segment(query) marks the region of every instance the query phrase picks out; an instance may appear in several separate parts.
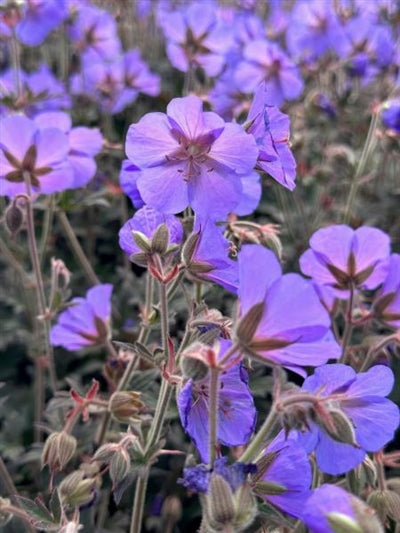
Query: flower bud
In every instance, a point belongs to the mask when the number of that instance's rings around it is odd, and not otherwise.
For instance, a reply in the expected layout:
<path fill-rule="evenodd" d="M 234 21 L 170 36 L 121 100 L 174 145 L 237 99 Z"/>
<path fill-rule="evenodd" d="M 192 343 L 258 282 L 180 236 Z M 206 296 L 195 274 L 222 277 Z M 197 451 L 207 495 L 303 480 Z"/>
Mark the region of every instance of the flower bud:
<path fill-rule="evenodd" d="M 162 256 L 167 252 L 170 236 L 168 226 L 165 224 L 161 224 L 156 230 L 152 237 L 151 244 L 151 252 L 156 253 Z"/>
<path fill-rule="evenodd" d="M 326 518 L 332 531 L 335 533 L 363 533 L 363 531 L 358 523 L 351 518 L 345 514 L 337 512 L 332 512 L 327 514 Z"/>
<path fill-rule="evenodd" d="M 162 507 L 161 514 L 165 521 L 169 524 L 174 524 L 179 521 L 182 515 L 182 505 L 179 498 L 175 496 L 168 496 L 163 503 Z"/>
<path fill-rule="evenodd" d="M 118 391 L 113 394 L 110 399 L 108 408 L 114 418 L 118 421 L 124 423 L 129 423 L 132 418 L 137 418 L 144 406 L 144 404 L 139 399 L 142 393 L 133 391 Z"/>
<path fill-rule="evenodd" d="M 357 521 L 360 527 L 360 531 L 363 533 L 384 533 L 384 529 L 381 523 L 378 518 L 377 513 L 373 509 L 357 498 L 352 498 L 351 504 L 353 508 Z"/>
<path fill-rule="evenodd" d="M 196 251 L 199 239 L 200 239 L 200 233 L 192 233 L 186 240 L 183 246 L 181 255 L 182 257 L 182 262 L 185 266 L 189 266 Z"/>
<path fill-rule="evenodd" d="M 0 497 L 0 527 L 3 527 L 12 519 L 13 515 L 7 508 L 11 505 L 11 501 L 7 498 L 4 498 Z"/>
<path fill-rule="evenodd" d="M 129 454 L 125 448 L 121 447 L 114 453 L 110 462 L 110 467 L 109 471 L 110 477 L 113 483 L 113 487 L 119 484 L 126 476 L 130 470 L 131 462 Z"/>
<path fill-rule="evenodd" d="M 239 531 L 246 531 L 248 527 L 252 524 L 258 512 L 256 499 L 254 497 L 250 485 L 247 483 L 243 483 L 236 492 L 234 496 L 236 512 L 235 522 L 236 530 Z"/>
<path fill-rule="evenodd" d="M 343 411 L 336 409 L 331 409 L 325 410 L 325 408 L 319 408 L 315 410 L 317 416 L 316 421 L 325 431 L 330 437 L 338 442 L 349 444 L 357 448 L 360 448 L 356 440 L 356 438 L 353 424 Z"/>
<path fill-rule="evenodd" d="M 42 468 L 46 465 L 48 465 L 51 471 L 58 470 L 62 470 L 73 456 L 77 447 L 77 439 L 64 431 L 51 433 L 45 442 L 41 458 Z"/>
<path fill-rule="evenodd" d="M 205 362 L 200 359 L 191 356 L 190 352 L 186 353 L 184 352 L 181 359 L 180 364 L 181 369 L 183 376 L 194 380 L 195 381 L 202 380 L 208 375 L 209 369 Z"/>
<path fill-rule="evenodd" d="M 85 473 L 80 470 L 71 473 L 59 484 L 59 494 L 62 505 L 71 509 L 85 505 L 93 501 L 95 495 L 96 483 L 97 483 L 95 478 L 85 478 Z"/>
<path fill-rule="evenodd" d="M 400 495 L 392 490 L 376 490 L 371 493 L 368 497 L 367 502 L 373 509 L 375 509 L 381 521 L 385 523 L 389 517 L 396 522 L 400 522 Z"/>
<path fill-rule="evenodd" d="M 209 492 L 207 496 L 207 514 L 211 528 L 219 529 L 225 526 L 233 523 L 236 515 L 233 494 L 230 486 L 226 480 L 221 476 L 217 474 L 212 474 L 209 486 Z"/>
<path fill-rule="evenodd" d="M 6 227 L 10 233 L 13 238 L 22 227 L 24 220 L 24 213 L 15 200 L 10 204 L 8 205 L 6 209 L 4 218 Z"/>
<path fill-rule="evenodd" d="M 240 320 L 236 331 L 236 335 L 239 341 L 241 341 L 246 347 L 250 344 L 261 320 L 264 312 L 264 302 L 260 302 L 249 309 L 249 310 Z"/>

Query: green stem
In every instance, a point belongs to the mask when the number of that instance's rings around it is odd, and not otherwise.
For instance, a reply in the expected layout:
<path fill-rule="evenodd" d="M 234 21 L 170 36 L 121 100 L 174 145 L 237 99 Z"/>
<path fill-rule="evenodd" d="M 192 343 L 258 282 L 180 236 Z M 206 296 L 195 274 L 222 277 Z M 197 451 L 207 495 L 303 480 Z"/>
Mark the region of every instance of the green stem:
<path fill-rule="evenodd" d="M 82 248 L 77 238 L 71 225 L 65 212 L 60 210 L 57 213 L 58 219 L 68 240 L 75 255 L 82 267 L 89 281 L 92 285 L 96 285 L 100 284 L 100 281 L 95 273 Z"/>
<path fill-rule="evenodd" d="M 351 339 L 351 335 L 353 330 L 352 313 L 353 313 L 354 299 L 355 289 L 352 283 L 350 290 L 350 295 L 347 307 L 345 319 L 346 321 L 345 327 L 341 343 L 342 351 L 340 362 L 345 363 L 346 361 L 346 350 L 349 343 Z"/>
<path fill-rule="evenodd" d="M 54 197 L 55 196 L 51 195 L 49 200 L 49 204 L 47 209 L 45 210 L 43 224 L 43 228 L 41 237 L 39 257 L 40 259 L 40 265 L 43 265 L 44 256 L 47 244 L 48 238 L 52 224 L 53 220 L 55 203 Z"/>
<path fill-rule="evenodd" d="M 219 384 L 220 373 L 218 368 L 210 368 L 210 375 L 209 398 L 209 464 L 211 469 L 216 457 L 216 451 L 218 428 L 218 406 Z"/>
<path fill-rule="evenodd" d="M 350 222 L 354 204 L 359 185 L 359 179 L 362 175 L 364 171 L 370 155 L 375 145 L 376 140 L 375 131 L 379 117 L 379 113 L 373 111 L 367 136 L 360 159 L 357 166 L 351 185 L 344 216 L 344 223 L 348 224 Z"/>
<path fill-rule="evenodd" d="M 27 191 L 27 196 L 25 199 L 27 215 L 26 223 L 27 229 L 30 255 L 35 277 L 37 300 L 39 311 L 39 315 L 41 315 L 41 323 L 43 324 L 44 338 L 49 372 L 50 386 L 54 394 L 57 390 L 57 379 L 53 351 L 49 341 L 49 324 L 47 314 L 47 306 L 43 280 L 41 270 L 39 257 L 36 240 L 32 202 L 30 174 L 24 171 L 23 175 Z"/>
<path fill-rule="evenodd" d="M 146 469 L 143 475 L 138 477 L 136 484 L 134 499 L 134 505 L 132 511 L 131 521 L 130 528 L 130 533 L 141 533 L 142 529 L 142 524 L 144 509 L 145 498 L 147 487 L 149 475 L 149 469 Z"/>
<path fill-rule="evenodd" d="M 278 420 L 279 416 L 277 411 L 274 405 L 273 405 L 265 421 L 240 458 L 239 461 L 245 463 L 249 463 L 255 460 L 258 455 L 265 445 L 266 440 L 267 440 L 275 426 Z"/>
<path fill-rule="evenodd" d="M 41 426 L 42 420 L 42 416 L 44 409 L 45 402 L 44 393 L 45 388 L 44 377 L 44 367 L 39 358 L 35 358 L 34 361 L 34 429 L 34 439 L 36 443 L 41 442 L 43 433 Z"/>

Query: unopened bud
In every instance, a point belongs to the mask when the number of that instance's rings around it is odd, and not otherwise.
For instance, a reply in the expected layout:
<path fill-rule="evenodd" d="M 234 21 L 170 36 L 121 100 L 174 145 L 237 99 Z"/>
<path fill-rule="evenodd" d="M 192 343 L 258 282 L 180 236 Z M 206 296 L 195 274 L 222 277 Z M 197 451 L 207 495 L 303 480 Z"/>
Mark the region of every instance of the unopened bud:
<path fill-rule="evenodd" d="M 13 515 L 8 509 L 11 504 L 11 502 L 8 498 L 4 498 L 0 497 L 0 527 L 3 527 L 12 519 Z"/>
<path fill-rule="evenodd" d="M 6 208 L 4 220 L 6 227 L 10 233 L 13 238 L 22 227 L 24 220 L 24 213 L 15 200 Z"/>
<path fill-rule="evenodd" d="M 192 233 L 186 240 L 184 245 L 182 249 L 182 262 L 185 266 L 189 266 L 196 251 L 197 247 L 200 237 L 200 233 Z"/>
<path fill-rule="evenodd" d="M 75 471 L 68 475 L 59 485 L 59 494 L 62 505 L 68 508 L 73 509 L 77 507 L 80 507 L 89 503 L 94 499 L 96 484 L 96 478 L 86 478 L 85 473 L 79 470 L 80 471 Z"/>
<path fill-rule="evenodd" d="M 168 226 L 165 224 L 161 224 L 156 230 L 152 237 L 151 244 L 151 252 L 156 253 L 160 255 L 164 255 L 167 251 L 170 237 Z"/>
<path fill-rule="evenodd" d="M 147 236 L 143 233 L 139 231 L 132 231 L 132 235 L 136 245 L 145 253 L 147 254 L 151 252 L 151 242 Z"/>
<path fill-rule="evenodd" d="M 123 423 L 128 423 L 140 413 L 144 406 L 144 404 L 140 400 L 141 393 L 134 391 L 118 391 L 113 394 L 110 399 L 108 408 L 114 418 Z"/>
<path fill-rule="evenodd" d="M 235 505 L 236 511 L 235 524 L 237 531 L 246 531 L 248 527 L 252 524 L 258 512 L 257 503 L 254 497 L 250 485 L 247 483 L 243 483 L 236 492 L 234 496 Z"/>
<path fill-rule="evenodd" d="M 327 514 L 326 518 L 332 531 L 335 533 L 363 533 L 363 531 L 357 522 L 345 514 L 337 512 L 332 512 Z"/>
<path fill-rule="evenodd" d="M 385 523 L 387 520 L 389 518 L 397 522 L 400 521 L 400 495 L 392 490 L 384 490 L 382 491 L 378 490 L 373 492 L 368 496 L 367 503 L 374 509 L 375 509 L 381 521 Z"/>
<path fill-rule="evenodd" d="M 384 533 L 384 529 L 379 519 L 375 510 L 370 507 L 362 501 L 355 497 L 351 499 L 351 504 L 355 514 L 357 522 L 360 527 L 360 531 L 363 533 Z"/>
<path fill-rule="evenodd" d="M 121 447 L 116 453 L 114 453 L 110 462 L 110 466 L 109 473 L 114 487 L 122 481 L 126 476 L 130 470 L 131 462 L 129 454 L 125 448 Z"/>
<path fill-rule="evenodd" d="M 317 416 L 316 421 L 332 439 L 338 442 L 349 444 L 357 448 L 360 448 L 356 440 L 356 438 L 353 424 L 343 411 L 336 409 L 330 409 L 326 411 L 322 409 L 316 412 Z"/>
<path fill-rule="evenodd" d="M 196 381 L 204 379 L 208 374 L 209 368 L 205 362 L 200 359 L 196 357 L 192 357 L 191 354 L 192 352 L 183 352 L 180 365 L 183 376 L 192 379 Z"/>
<path fill-rule="evenodd" d="M 217 474 L 213 474 L 211 477 L 207 499 L 208 516 L 211 527 L 216 529 L 232 524 L 235 518 L 235 508 L 233 496 L 231 488 L 227 481 L 221 476 Z"/>
<path fill-rule="evenodd" d="M 182 515 L 182 505 L 180 499 L 175 496 L 168 496 L 163 503 L 161 514 L 165 521 L 172 525 L 179 521 Z"/>
<path fill-rule="evenodd" d="M 48 465 L 51 471 L 58 470 L 62 470 L 73 456 L 77 447 L 77 440 L 71 435 L 64 431 L 51 433 L 45 442 L 41 459 L 42 467 Z"/>

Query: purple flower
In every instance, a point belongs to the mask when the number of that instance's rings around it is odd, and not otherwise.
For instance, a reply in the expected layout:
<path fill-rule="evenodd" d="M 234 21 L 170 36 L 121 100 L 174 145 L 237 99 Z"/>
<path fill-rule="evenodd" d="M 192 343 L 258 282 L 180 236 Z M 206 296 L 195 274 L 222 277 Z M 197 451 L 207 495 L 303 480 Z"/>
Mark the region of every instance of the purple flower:
<path fill-rule="evenodd" d="M 286 33 L 288 49 L 294 57 L 302 57 L 308 59 L 315 59 L 327 52 L 331 50 L 337 50 L 343 44 L 344 38 L 344 31 L 336 14 L 333 5 L 328 2 L 321 2 L 318 0 L 313 0 L 305 2 L 300 2 L 296 4 L 292 12 L 288 28 Z"/>
<path fill-rule="evenodd" d="M 220 475 L 226 480 L 233 491 L 236 491 L 246 480 L 247 475 L 257 472 L 256 466 L 253 464 L 246 464 L 238 462 L 231 465 L 228 464 L 226 457 L 222 457 L 215 460 L 211 470 L 202 464 L 194 467 L 186 467 L 184 470 L 184 478 L 177 481 L 189 490 L 193 492 L 203 493 L 207 493 L 209 487 L 210 479 L 213 473 Z"/>
<path fill-rule="evenodd" d="M 382 121 L 385 127 L 395 132 L 400 136 L 400 97 L 399 99 L 395 99 L 387 101 L 383 106 L 381 115 Z"/>
<path fill-rule="evenodd" d="M 190 257 L 186 257 L 185 251 L 183 254 L 188 275 L 197 280 L 215 283 L 222 286 L 232 292 L 236 293 L 238 285 L 238 270 L 237 263 L 229 258 L 229 253 L 230 243 L 223 235 L 223 228 L 216 225 L 215 222 L 209 219 L 202 219 L 196 218 L 194 228 L 195 233 L 192 237 L 196 245 L 191 249 Z"/>
<path fill-rule="evenodd" d="M 84 187 L 88 182 L 96 173 L 96 163 L 94 158 L 100 151 L 102 147 L 103 141 L 100 131 L 96 128 L 76 127 L 72 129 L 71 119 L 68 114 L 61 112 L 48 112 L 36 116 L 34 120 L 40 129 L 47 129 L 50 125 L 65 133 L 68 139 L 69 145 L 68 161 L 71 165 L 74 174 L 73 181 L 69 187 L 70 188 Z"/>
<path fill-rule="evenodd" d="M 118 57 L 121 51 L 121 44 L 118 35 L 116 22 L 110 13 L 106 11 L 90 5 L 84 5 L 77 10 L 77 15 L 71 30 L 71 38 L 75 45 L 76 50 L 82 54 L 82 61 L 87 64 L 93 61 L 97 61 L 106 59 L 111 61 Z"/>
<path fill-rule="evenodd" d="M 260 149 L 259 155 L 257 163 L 257 167 L 271 176 L 282 185 L 290 190 L 295 189 L 296 162 L 291 151 L 289 146 L 290 126 L 290 120 L 288 116 L 282 113 L 275 107 L 267 105 L 268 95 L 267 85 L 264 81 L 258 88 L 253 100 L 248 116 L 247 121 L 250 124 L 246 131 L 253 135 Z"/>
<path fill-rule="evenodd" d="M 19 74 L 21 87 L 21 94 L 18 98 L 18 91 L 15 82 L 16 78 L 15 73 L 11 68 L 5 71 L 0 78 L 0 83 L 2 95 L 4 100 L 0 107 L 3 114 L 5 106 L 4 101 L 8 100 L 12 102 L 7 106 L 13 111 L 23 110 L 30 117 L 41 111 L 56 110 L 63 108 L 69 108 L 71 105 L 70 98 L 66 92 L 64 84 L 55 78 L 47 66 L 43 64 L 38 70 L 32 73 L 28 74 L 21 70 Z M 8 108 L 5 113 L 9 112 Z"/>
<path fill-rule="evenodd" d="M 136 124 L 130 126 L 126 142 L 126 152 L 128 157 L 141 171 L 137 183 L 140 194 L 144 201 L 151 206 L 166 213 L 178 213 L 190 205 L 197 214 L 214 218 L 225 215 L 239 203 L 242 186 L 241 178 L 250 174 L 254 166 L 258 152 L 254 139 L 237 124 L 226 123 L 215 113 L 202 111 L 202 101 L 194 96 L 173 99 L 168 106 L 166 115 L 161 113 L 148 113 Z"/>
<path fill-rule="evenodd" d="M 264 482 L 260 489 L 255 484 L 255 492 L 267 502 L 282 511 L 297 518 L 301 518 L 304 511 L 304 506 L 311 493 L 310 488 L 312 477 L 310 462 L 307 455 L 304 450 L 300 447 L 296 441 L 289 439 L 285 441 L 280 433 L 267 447 L 257 463 L 258 471 L 253 480 Z"/>
<path fill-rule="evenodd" d="M 167 225 L 169 232 L 169 240 L 168 247 L 172 244 L 180 244 L 183 237 L 183 230 L 182 225 L 179 219 L 172 215 L 166 215 L 159 212 L 150 207 L 145 205 L 135 213 L 133 217 L 126 222 L 120 230 L 119 235 L 119 244 L 123 251 L 130 257 L 143 251 L 135 243 L 132 232 L 136 231 L 140 232 L 146 237 L 151 240 L 158 227 L 163 224 Z"/>
<path fill-rule="evenodd" d="M 281 268 L 274 254 L 269 250 L 257 245 L 244 245 L 239 255 L 239 296 L 242 318 L 237 330 L 240 338 L 242 330 L 247 330 L 246 319 L 253 330 L 249 338 L 238 339 L 244 352 L 266 363 L 281 365 L 303 375 L 305 374 L 303 367 L 320 365 L 331 359 L 336 359 L 340 354 L 340 349 L 330 330 L 330 318 L 311 283 L 297 274 L 287 274 L 282 276 Z M 256 308 L 258 306 L 258 324 L 255 328 L 253 313 Z"/>
<path fill-rule="evenodd" d="M 21 115 L 11 115 L 3 119 L 0 135 L 0 179 L 2 195 L 13 196 L 19 193 L 26 193 L 27 189 L 24 176 L 29 177 L 32 192 L 39 192 L 47 194 L 64 190 L 72 186 L 73 182 L 73 170 L 67 158 L 69 150 L 68 138 L 65 133 L 56 128 L 50 127 L 42 130 L 33 120 Z"/>
<path fill-rule="evenodd" d="M 167 10 L 159 14 L 159 23 L 162 28 L 167 40 L 167 54 L 173 66 L 179 70 L 186 72 L 192 68 L 201 67 L 208 76 L 215 76 L 220 73 L 225 63 L 225 55 L 232 43 L 232 37 L 228 26 L 221 24 L 216 17 L 216 6 L 211 3 L 198 2 L 189 4 L 181 10 L 171 12 Z"/>
<path fill-rule="evenodd" d="M 252 396 L 247 383 L 248 382 L 247 373 L 241 364 L 237 364 L 227 371 L 221 373 L 220 380 L 220 388 L 218 398 L 218 426 L 217 433 L 218 441 L 227 446 L 236 446 L 246 444 L 254 430 L 256 419 L 256 412 Z M 181 421 L 184 428 L 194 442 L 203 462 L 207 463 L 209 459 L 209 451 L 208 447 L 209 435 L 209 376 L 199 381 L 188 380 L 179 393 L 177 402 Z M 231 345 L 230 341 L 219 339 L 219 360 Z"/>
<path fill-rule="evenodd" d="M 235 74 L 236 83 L 242 92 L 249 93 L 255 92 L 260 83 L 265 81 L 265 85 L 268 99 L 268 105 L 280 106 L 286 100 L 293 100 L 300 96 L 303 90 L 303 82 L 296 66 L 282 50 L 277 44 L 269 42 L 263 39 L 258 39 L 247 44 L 243 52 L 244 59 L 237 67 Z"/>
<path fill-rule="evenodd" d="M 390 256 L 387 276 L 384 281 L 382 286 L 376 295 L 373 302 L 372 309 L 374 316 L 387 325 L 395 329 L 400 328 L 400 254 L 393 254 Z"/>
<path fill-rule="evenodd" d="M 260 177 L 257 172 L 253 172 L 253 173 L 242 180 L 242 191 L 241 198 L 239 203 L 234 209 L 234 213 L 239 216 L 245 216 L 250 214 L 254 212 L 258 206 L 261 198 L 262 192 L 262 186 L 260 182 Z"/>
<path fill-rule="evenodd" d="M 68 350 L 75 351 L 88 346 L 102 344 L 110 336 L 110 328 L 109 323 L 111 315 L 111 295 L 113 288 L 111 284 L 102 284 L 89 289 L 85 298 L 78 297 L 73 299 L 69 308 L 60 314 L 57 324 L 51 328 L 50 335 L 50 341 L 53 346 L 62 346 Z"/>
<path fill-rule="evenodd" d="M 335 533 L 338 531 L 358 531 L 366 533 L 383 533 L 383 529 L 376 518 L 376 514 L 362 501 L 338 486 L 325 484 L 315 489 L 306 504 L 302 518 L 309 529 L 311 533 Z"/>
<path fill-rule="evenodd" d="M 364 373 L 357 374 L 353 368 L 343 364 L 333 364 L 322 366 L 316 369 L 313 376 L 307 377 L 301 389 L 312 393 L 319 399 L 321 407 L 329 413 L 340 411 L 346 416 L 354 428 L 355 445 L 333 439 L 323 427 L 312 420 L 308 422 L 310 430 L 304 433 L 297 432 L 297 440 L 309 453 L 314 451 L 319 468 L 326 473 L 334 475 L 345 473 L 360 464 L 364 458 L 367 451 L 378 451 L 393 438 L 394 433 L 399 424 L 399 409 L 394 403 L 384 397 L 391 392 L 394 380 L 393 373 L 388 367 L 380 365 L 374 366 Z"/>
<path fill-rule="evenodd" d="M 142 59 L 139 50 L 132 50 L 125 53 L 123 59 L 124 75 L 124 86 L 121 91 L 116 97 L 112 112 L 117 113 L 121 111 L 128 105 L 135 101 L 139 93 L 143 93 L 152 96 L 157 96 L 160 92 L 160 76 L 151 72 L 148 66 Z"/>
<path fill-rule="evenodd" d="M 140 169 L 128 160 L 124 160 L 121 166 L 121 170 L 119 176 L 120 185 L 125 194 L 129 197 L 134 207 L 138 209 L 146 205 L 140 195 L 139 191 L 137 187 L 137 180 L 140 174 Z"/>
<path fill-rule="evenodd" d="M 345 225 L 333 225 L 326 228 L 321 229 L 314 233 L 310 240 L 310 249 L 306 250 L 300 258 L 300 267 L 303 273 L 313 278 L 317 283 L 331 286 L 342 291 L 347 290 L 352 286 L 360 288 L 373 289 L 383 282 L 387 274 L 390 249 L 390 238 L 380 230 L 375 228 L 364 226 L 355 230 Z"/>
<path fill-rule="evenodd" d="M 54 29 L 67 17 L 68 13 L 66 4 L 66 0 L 29 0 L 26 8 L 23 13 L 22 20 L 16 25 L 16 31 L 18 39 L 24 44 L 30 46 L 36 46 L 41 44 L 50 32 Z"/>

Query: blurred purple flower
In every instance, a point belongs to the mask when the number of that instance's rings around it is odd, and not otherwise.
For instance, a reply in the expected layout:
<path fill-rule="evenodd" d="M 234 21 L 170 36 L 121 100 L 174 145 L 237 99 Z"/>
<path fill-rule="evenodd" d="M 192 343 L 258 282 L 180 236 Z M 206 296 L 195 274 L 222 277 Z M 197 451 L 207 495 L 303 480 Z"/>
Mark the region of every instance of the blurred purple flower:
<path fill-rule="evenodd" d="M 234 209 L 234 213 L 239 216 L 245 216 L 250 214 L 254 212 L 258 206 L 261 198 L 262 192 L 262 186 L 260 182 L 260 177 L 257 172 L 253 172 L 253 173 L 242 180 L 242 191 L 241 198 L 239 203 Z"/>
<path fill-rule="evenodd" d="M 166 213 L 177 213 L 183 211 L 189 204 L 198 215 L 216 218 L 225 215 L 239 203 L 242 186 L 241 178 L 251 174 L 259 151 L 253 137 L 245 133 L 242 127 L 237 124 L 226 123 L 215 113 L 202 111 L 202 101 L 193 95 L 183 98 L 175 98 L 168 105 L 166 115 L 161 113 L 148 113 L 136 124 L 129 126 L 126 142 L 126 152 L 129 159 L 141 169 L 137 184 L 141 196 L 146 203 L 155 208 Z"/>
<path fill-rule="evenodd" d="M 371 520 L 375 514 L 365 503 L 346 491 L 342 488 L 336 485 L 332 485 L 324 484 L 313 491 L 305 506 L 302 519 L 309 529 L 311 533 L 336 533 L 338 530 L 338 521 L 342 521 L 343 525 L 347 526 L 346 531 L 365 531 L 359 521 L 359 514 L 365 509 L 365 518 L 371 526 L 369 532 L 381 533 L 384 531 L 380 527 Z"/>
<path fill-rule="evenodd" d="M 257 39 L 247 44 L 243 52 L 244 60 L 238 64 L 235 74 L 236 83 L 242 92 L 249 93 L 255 92 L 259 85 L 264 81 L 267 95 L 266 105 L 279 106 L 286 100 L 292 100 L 298 98 L 302 93 L 304 84 L 296 66 L 293 62 L 282 50 L 276 43 L 272 43 L 264 39 Z"/>
<path fill-rule="evenodd" d="M 330 359 L 337 359 L 340 354 L 340 348 L 334 339 L 330 329 L 330 318 L 311 283 L 297 274 L 287 274 L 282 276 L 281 268 L 273 252 L 257 245 L 244 245 L 239 255 L 239 296 L 242 320 L 246 321 L 246 315 L 258 304 L 262 304 L 260 320 L 251 338 L 244 340 L 243 350 L 252 356 L 267 363 L 281 365 L 302 375 L 306 375 L 303 367 L 322 365 Z"/>
<path fill-rule="evenodd" d="M 142 58 L 138 50 L 132 50 L 125 53 L 123 57 L 124 77 L 124 85 L 120 93 L 116 96 L 112 111 L 114 113 L 119 113 L 128 105 L 135 101 L 139 93 L 143 93 L 152 96 L 157 96 L 160 92 L 160 76 L 151 72 L 147 64 Z"/>
<path fill-rule="evenodd" d="M 349 290 L 351 286 L 369 289 L 373 289 L 383 282 L 387 273 L 390 250 L 390 240 L 388 235 L 376 228 L 364 226 L 355 230 L 345 225 L 333 225 L 322 229 L 314 233 L 310 240 L 310 249 L 306 250 L 300 258 L 300 267 L 303 273 L 313 278 L 317 283 L 329 285 L 340 290 Z"/>
<path fill-rule="evenodd" d="M 396 99 L 390 100 L 384 103 L 381 115 L 382 121 L 385 127 L 396 132 L 400 136 L 400 98 Z"/>
<path fill-rule="evenodd" d="M 247 132 L 253 135 L 260 150 L 257 163 L 257 168 L 262 170 L 271 176 L 282 185 L 290 190 L 295 189 L 296 162 L 291 151 L 289 146 L 290 126 L 290 120 L 288 116 L 282 113 L 275 107 L 267 106 L 268 96 L 267 82 L 263 82 L 256 91 L 247 119 L 248 127 Z"/>
<path fill-rule="evenodd" d="M 30 117 L 42 111 L 64 109 L 69 108 L 71 104 L 70 98 L 66 91 L 64 84 L 60 81 L 56 79 L 52 73 L 46 65 L 42 64 L 38 70 L 29 74 L 20 69 L 19 76 L 21 87 L 21 93 L 18 97 L 18 89 L 15 84 L 16 79 L 15 72 L 11 69 L 6 70 L 0 77 L 0 83 L 3 102 L 0 105 L 1 114 L 22 110 Z"/>
<path fill-rule="evenodd" d="M 68 138 L 65 133 L 54 127 L 40 128 L 33 120 L 21 115 L 10 115 L 3 119 L 0 134 L 0 173 L 1 195 L 14 196 L 19 193 L 27 193 L 27 188 L 24 177 L 24 172 L 29 178 L 32 191 L 47 194 L 64 190 L 73 186 L 73 170 L 67 158 L 69 150 Z"/>
<path fill-rule="evenodd" d="M 256 475 L 257 480 L 266 483 L 258 493 L 256 484 L 255 490 L 264 500 L 280 510 L 296 518 L 301 518 L 304 511 L 304 506 L 311 493 L 310 489 L 312 478 L 311 467 L 307 454 L 298 444 L 295 440 L 288 439 L 284 440 L 281 433 L 267 446 L 257 464 L 259 471 Z M 268 486 L 272 487 L 268 492 Z"/>
<path fill-rule="evenodd" d="M 221 373 L 220 378 L 217 437 L 219 442 L 227 446 L 236 446 L 246 444 L 254 430 L 256 419 L 256 412 L 252 396 L 248 386 L 247 371 L 239 364 L 226 371 Z M 199 381 L 188 380 L 179 393 L 177 402 L 180 418 L 183 426 L 194 442 L 200 454 L 201 460 L 206 463 L 209 461 L 209 451 L 208 447 L 209 435 L 209 376 Z M 231 345 L 230 341 L 220 339 L 215 348 L 219 350 L 218 359 L 222 358 L 224 354 Z"/>
<path fill-rule="evenodd" d="M 139 231 L 148 238 L 151 239 L 159 226 L 163 224 L 167 225 L 169 232 L 169 241 L 168 246 L 172 244 L 180 244 L 183 238 L 183 230 L 181 222 L 178 218 L 172 215 L 166 215 L 159 212 L 150 207 L 145 205 L 135 213 L 133 217 L 127 221 L 119 231 L 119 244 L 123 251 L 130 257 L 135 254 L 143 252 L 135 242 L 132 233 L 134 231 Z"/>
<path fill-rule="evenodd" d="M 66 0 L 29 0 L 26 6 L 22 13 L 22 17 L 16 28 L 16 33 L 19 40 L 24 44 L 28 46 L 37 46 L 43 43 L 48 34 L 60 24 L 68 15 Z"/>
<path fill-rule="evenodd" d="M 229 26 L 222 24 L 216 17 L 217 6 L 212 2 L 195 2 L 184 5 L 181 10 L 171 11 L 166 9 L 159 12 L 158 20 L 167 40 L 167 45 L 166 49 L 168 57 L 174 67 L 184 72 L 200 66 L 208 76 L 215 76 L 220 73 L 225 63 L 225 55 L 232 44 L 232 36 Z"/>
<path fill-rule="evenodd" d="M 391 254 L 389 261 L 388 272 L 382 286 L 379 291 L 375 296 L 372 306 L 372 311 L 375 317 L 386 324 L 395 329 L 400 328 L 400 254 Z"/>
<path fill-rule="evenodd" d="M 124 160 L 123 159 L 119 176 L 120 185 L 125 194 L 129 197 L 134 207 L 138 209 L 144 206 L 145 204 L 140 195 L 139 191 L 137 187 L 137 180 L 140 174 L 140 170 L 137 166 L 133 164 L 128 160 Z"/>
<path fill-rule="evenodd" d="M 196 244 L 192 251 L 191 256 L 185 259 L 187 271 L 191 277 L 197 280 L 215 283 L 236 294 L 238 285 L 238 269 L 237 262 L 232 260 L 229 256 L 230 243 L 223 235 L 223 227 L 218 227 L 213 220 L 201 218 L 195 218 L 194 231 L 197 236 Z"/>
<path fill-rule="evenodd" d="M 354 428 L 355 439 L 357 446 L 335 440 L 319 425 L 313 420 L 309 420 L 308 425 L 310 430 L 304 433 L 296 431 L 298 443 L 302 445 L 308 453 L 315 451 L 316 460 L 319 467 L 323 472 L 334 475 L 345 473 L 360 464 L 365 457 L 366 451 L 373 452 L 379 450 L 392 439 L 399 424 L 399 409 L 394 403 L 384 397 L 390 393 L 393 386 L 394 380 L 393 372 L 386 366 L 378 365 L 371 368 L 366 372 L 358 374 L 349 366 L 342 364 L 331 364 L 318 367 L 312 376 L 305 379 L 302 390 L 313 393 L 322 400 L 327 409 L 339 410 L 345 414 Z"/>
<path fill-rule="evenodd" d="M 42 129 L 47 129 L 50 125 L 66 134 L 69 144 L 68 160 L 72 167 L 74 175 L 73 181 L 68 188 L 84 187 L 95 174 L 97 166 L 94 157 L 100 152 L 103 143 L 103 139 L 99 129 L 95 128 L 79 127 L 72 128 L 71 119 L 68 114 L 61 112 L 48 112 L 36 116 L 34 120 L 37 125 Z"/>
<path fill-rule="evenodd" d="M 82 62 L 87 65 L 92 61 L 107 60 L 113 61 L 121 54 L 121 44 L 118 35 L 116 21 L 108 11 L 100 9 L 88 3 L 87 5 L 79 6 L 74 23 L 70 29 L 70 36 L 78 53 L 82 54 Z"/>
<path fill-rule="evenodd" d="M 58 319 L 58 323 L 51 328 L 50 335 L 50 341 L 53 346 L 61 346 L 68 350 L 75 351 L 88 346 L 102 344 L 110 336 L 111 298 L 111 294 L 114 287 L 110 284 L 98 285 L 88 290 L 85 298 L 78 297 L 71 300 L 71 306 L 65 311 L 61 313 Z"/>
<path fill-rule="evenodd" d="M 307 2 L 301 1 L 295 5 L 290 15 L 290 19 L 286 34 L 286 40 L 288 48 L 292 56 L 296 58 L 314 59 L 318 58 L 327 52 L 333 50 L 338 52 L 343 44 L 344 38 L 344 31 L 339 19 L 335 12 L 334 5 L 329 2 L 322 2 L 319 0 L 307 0 Z"/>

